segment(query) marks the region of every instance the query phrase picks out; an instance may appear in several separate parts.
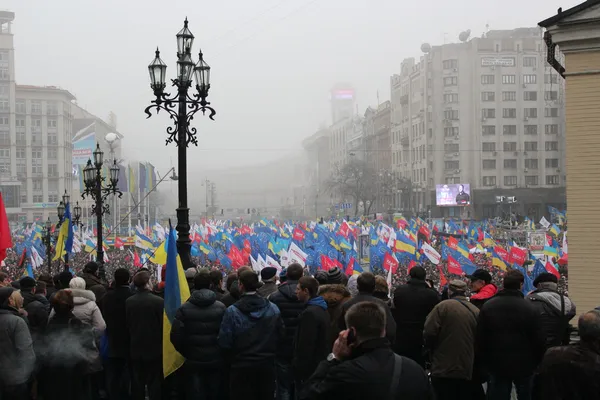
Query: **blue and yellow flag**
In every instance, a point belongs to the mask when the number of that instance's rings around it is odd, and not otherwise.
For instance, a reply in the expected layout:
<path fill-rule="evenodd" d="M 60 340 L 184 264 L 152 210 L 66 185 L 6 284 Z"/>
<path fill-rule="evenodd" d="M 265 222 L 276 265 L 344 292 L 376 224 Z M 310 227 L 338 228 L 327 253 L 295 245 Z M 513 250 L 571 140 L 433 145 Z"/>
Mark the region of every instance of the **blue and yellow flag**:
<path fill-rule="evenodd" d="M 73 244 L 73 226 L 71 221 L 70 204 L 66 204 L 64 218 L 62 224 L 60 228 L 59 234 L 55 248 L 56 252 L 54 257 L 51 261 L 55 261 L 62 258 L 66 253 L 71 253 Z"/>
<path fill-rule="evenodd" d="M 138 192 L 137 185 L 137 175 L 135 170 L 130 164 L 128 167 L 128 191 L 131 193 L 136 193 Z"/>
<path fill-rule="evenodd" d="M 182 304 L 187 301 L 190 296 L 189 287 L 186 280 L 181 260 L 177 252 L 176 243 L 176 232 L 169 223 L 170 226 L 169 237 L 167 241 L 167 250 L 164 298 L 163 331 L 163 373 L 165 378 L 182 366 L 185 360 L 183 356 L 176 351 L 170 340 L 170 334 L 173 320 L 177 311 Z"/>

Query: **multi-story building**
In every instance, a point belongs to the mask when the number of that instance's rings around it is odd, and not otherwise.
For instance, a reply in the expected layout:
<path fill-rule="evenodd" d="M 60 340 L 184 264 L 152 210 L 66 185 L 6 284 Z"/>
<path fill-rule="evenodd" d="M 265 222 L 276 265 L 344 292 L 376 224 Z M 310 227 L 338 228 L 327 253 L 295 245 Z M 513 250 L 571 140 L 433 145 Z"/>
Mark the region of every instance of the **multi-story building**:
<path fill-rule="evenodd" d="M 319 130 L 314 134 L 305 139 L 302 143 L 307 159 L 307 181 L 306 216 L 325 216 L 330 205 L 330 193 L 328 192 L 326 183 L 330 176 L 331 167 L 329 157 L 329 135 L 327 127 Z"/>
<path fill-rule="evenodd" d="M 561 206 L 565 203 L 564 86 L 545 61 L 546 55 L 540 30 L 536 28 L 521 28 L 513 30 L 489 31 L 483 37 L 470 39 L 462 34 L 463 42 L 436 46 L 422 45 L 423 55 L 418 63 L 411 59 L 404 60 L 400 74 L 391 78 L 393 139 L 392 143 L 394 171 L 412 179 L 412 209 L 431 207 L 434 216 L 488 217 L 497 215 L 496 195 L 517 196 L 518 202 L 513 211 L 536 218 L 544 214 L 547 205 Z M 435 184 L 458 183 L 471 184 L 472 207 L 450 208 L 435 207 Z"/>

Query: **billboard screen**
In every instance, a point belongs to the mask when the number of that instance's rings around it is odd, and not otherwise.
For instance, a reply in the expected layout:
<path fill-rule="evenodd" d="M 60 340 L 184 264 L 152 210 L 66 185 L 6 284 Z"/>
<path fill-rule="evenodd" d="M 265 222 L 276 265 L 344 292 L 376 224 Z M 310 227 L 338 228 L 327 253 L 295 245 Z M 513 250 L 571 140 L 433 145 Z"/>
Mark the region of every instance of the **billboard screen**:
<path fill-rule="evenodd" d="M 352 89 L 336 89 L 338 90 L 333 90 L 331 94 L 331 98 L 335 100 L 353 100 L 354 98 L 354 90 Z"/>
<path fill-rule="evenodd" d="M 93 132 L 85 136 L 74 142 L 73 141 L 72 163 L 75 165 L 84 165 L 87 163 L 88 159 L 92 159 L 94 150 L 96 146 L 95 132 Z"/>
<path fill-rule="evenodd" d="M 437 206 L 467 206 L 471 204 L 470 184 L 438 184 L 436 187 L 436 202 Z"/>

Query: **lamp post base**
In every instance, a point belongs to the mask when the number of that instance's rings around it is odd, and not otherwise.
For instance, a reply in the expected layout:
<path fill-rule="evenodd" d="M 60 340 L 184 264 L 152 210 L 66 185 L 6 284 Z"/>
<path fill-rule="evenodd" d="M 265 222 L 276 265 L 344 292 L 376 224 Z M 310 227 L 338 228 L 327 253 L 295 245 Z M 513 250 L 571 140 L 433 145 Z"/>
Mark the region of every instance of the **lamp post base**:
<path fill-rule="evenodd" d="M 184 270 L 195 267 L 195 266 L 191 258 L 191 242 L 190 235 L 189 212 L 189 208 L 176 208 L 177 220 L 177 224 L 176 229 L 178 234 L 177 243 L 177 248 Z"/>

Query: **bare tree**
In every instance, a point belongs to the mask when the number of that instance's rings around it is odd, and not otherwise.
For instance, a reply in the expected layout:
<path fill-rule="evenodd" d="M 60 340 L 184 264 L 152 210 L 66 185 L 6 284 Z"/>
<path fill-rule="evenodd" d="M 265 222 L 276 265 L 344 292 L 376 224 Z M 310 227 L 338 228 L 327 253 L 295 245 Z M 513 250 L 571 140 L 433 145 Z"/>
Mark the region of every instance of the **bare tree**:
<path fill-rule="evenodd" d="M 377 174 L 365 161 L 352 159 L 349 163 L 335 169 L 328 181 L 328 189 L 331 193 L 335 193 L 344 199 L 352 199 L 355 210 L 355 216 L 357 216 L 361 202 L 364 206 L 364 215 L 369 214 L 372 206 L 373 206 L 377 197 Z"/>

